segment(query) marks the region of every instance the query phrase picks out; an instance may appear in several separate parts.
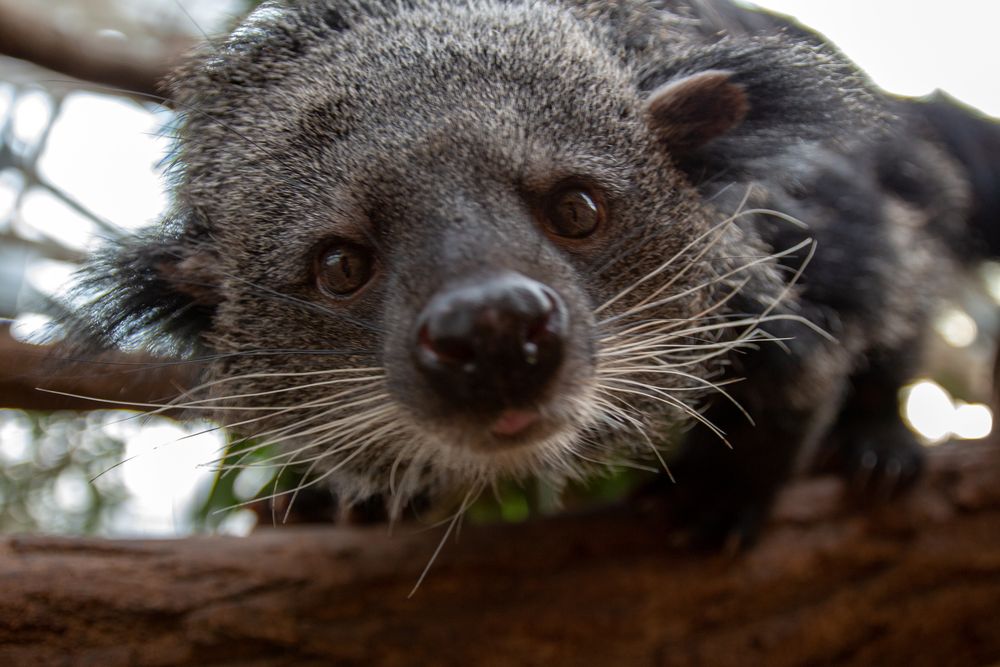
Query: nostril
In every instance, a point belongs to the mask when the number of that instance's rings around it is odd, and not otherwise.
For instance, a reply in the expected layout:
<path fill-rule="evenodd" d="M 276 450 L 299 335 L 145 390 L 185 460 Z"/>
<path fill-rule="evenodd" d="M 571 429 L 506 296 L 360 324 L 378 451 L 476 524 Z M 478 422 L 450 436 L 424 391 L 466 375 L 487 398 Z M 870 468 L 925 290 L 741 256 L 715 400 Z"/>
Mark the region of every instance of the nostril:
<path fill-rule="evenodd" d="M 530 366 L 538 365 L 542 350 L 553 338 L 556 334 L 552 327 L 552 313 L 546 313 L 534 319 L 525 332 L 522 348 L 523 361 Z"/>
<path fill-rule="evenodd" d="M 508 272 L 446 287 L 432 297 L 419 316 L 413 347 L 417 368 L 441 396 L 468 405 L 495 407 L 527 404 L 535 399 L 556 375 L 562 363 L 568 338 L 569 313 L 557 292 L 522 275 Z"/>
<path fill-rule="evenodd" d="M 544 346 L 562 338 L 566 334 L 567 321 L 565 309 L 558 297 L 547 289 L 543 289 L 541 293 L 542 302 L 539 314 L 533 318 L 525 332 L 525 342 L 534 344 L 536 346 Z"/>
<path fill-rule="evenodd" d="M 547 293 L 543 293 L 543 297 L 545 301 L 542 312 L 531 321 L 525 332 L 525 342 L 536 345 L 546 339 L 557 333 L 554 326 L 553 317 L 556 313 L 557 307 L 555 302 Z"/>
<path fill-rule="evenodd" d="M 455 338 L 447 337 L 433 337 L 429 325 L 425 324 L 420 329 L 418 335 L 418 345 L 422 351 L 437 363 L 448 365 L 466 365 L 472 363 L 475 359 L 475 350 L 469 343 Z"/>

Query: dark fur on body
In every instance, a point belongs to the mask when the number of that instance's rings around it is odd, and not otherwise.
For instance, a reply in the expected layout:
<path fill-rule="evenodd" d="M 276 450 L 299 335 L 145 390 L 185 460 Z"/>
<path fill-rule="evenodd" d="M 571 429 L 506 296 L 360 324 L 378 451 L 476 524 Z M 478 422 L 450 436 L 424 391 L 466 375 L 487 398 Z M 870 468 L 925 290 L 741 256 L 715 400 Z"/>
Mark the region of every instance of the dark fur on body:
<path fill-rule="evenodd" d="M 608 461 L 649 456 L 679 424 L 693 424 L 674 463 L 678 512 L 710 536 L 754 534 L 781 482 L 824 442 L 840 444 L 831 460 L 893 488 L 915 477 L 920 455 L 898 417 L 896 389 L 915 372 L 924 323 L 951 253 L 943 239 L 961 237 L 971 203 L 966 177 L 907 112 L 899 114 L 850 64 L 810 35 L 724 3 L 411 0 L 403 2 L 317 0 L 267 3 L 227 40 L 208 46 L 177 74 L 171 88 L 183 116 L 174 167 L 175 209 L 161 227 L 108 252 L 93 265 L 84 289 L 101 293 L 87 314 L 89 334 L 104 345 L 138 344 L 210 357 L 205 388 L 191 394 L 231 425 L 268 415 L 235 430 L 280 439 L 290 454 L 275 464 L 308 462 L 314 481 L 329 475 L 345 499 L 393 495 L 395 508 L 417 493 L 479 488 L 497 478 L 536 475 L 557 481 L 588 474 Z M 569 314 L 565 357 L 552 381 L 529 403 L 543 418 L 539 427 L 515 443 L 498 441 L 485 427 L 497 412 L 442 398 L 414 368 L 411 349 L 420 310 L 442 289 L 495 271 L 515 271 L 558 292 Z M 602 192 L 607 222 L 587 240 L 554 239 L 538 225 L 537 202 L 565 182 Z M 377 267 L 369 284 L 350 298 L 332 299 L 317 290 L 311 271 L 318 250 L 338 239 L 372 249 Z M 321 375 L 293 375 L 349 368 L 342 385 L 319 385 Z"/>

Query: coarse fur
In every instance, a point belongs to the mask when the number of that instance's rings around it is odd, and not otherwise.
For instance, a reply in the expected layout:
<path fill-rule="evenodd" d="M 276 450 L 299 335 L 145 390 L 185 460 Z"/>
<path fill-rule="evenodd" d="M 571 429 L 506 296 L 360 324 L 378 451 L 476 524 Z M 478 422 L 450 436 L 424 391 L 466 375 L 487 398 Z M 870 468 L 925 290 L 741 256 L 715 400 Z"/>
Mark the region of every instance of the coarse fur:
<path fill-rule="evenodd" d="M 204 385 L 183 397 L 189 409 L 210 412 L 256 444 L 281 444 L 282 454 L 263 464 L 305 466 L 308 485 L 330 482 L 347 502 L 384 495 L 394 514 L 417 494 L 474 493 L 499 479 L 535 475 L 559 483 L 615 462 L 654 457 L 685 429 L 685 446 L 672 455 L 677 512 L 711 539 L 754 536 L 780 483 L 825 443 L 839 443 L 831 460 L 892 490 L 912 479 L 920 468 L 919 451 L 897 416 L 896 389 L 914 374 L 927 313 L 952 262 L 950 239 L 964 236 L 972 202 L 967 177 L 923 123 L 875 90 L 851 64 L 809 32 L 723 2 L 523 0 L 292 0 L 264 3 L 230 37 L 204 47 L 171 81 L 172 98 L 182 115 L 173 163 L 174 209 L 160 227 L 108 249 L 92 264 L 80 290 L 94 297 L 77 334 L 105 346 L 140 346 L 207 359 Z M 525 406 L 514 396 L 491 412 L 433 392 L 413 362 L 415 323 L 435 293 L 498 272 L 515 272 L 556 292 L 568 311 L 565 354 L 552 380 Z M 557 239 L 539 223 L 539 201 L 567 183 L 601 194 L 607 220 L 586 239 Z M 342 242 L 369 249 L 375 274 L 355 295 L 334 298 L 317 288 L 313 267 L 324 248 Z M 510 406 L 533 410 L 541 419 L 522 437 L 502 440 L 486 427 Z"/>

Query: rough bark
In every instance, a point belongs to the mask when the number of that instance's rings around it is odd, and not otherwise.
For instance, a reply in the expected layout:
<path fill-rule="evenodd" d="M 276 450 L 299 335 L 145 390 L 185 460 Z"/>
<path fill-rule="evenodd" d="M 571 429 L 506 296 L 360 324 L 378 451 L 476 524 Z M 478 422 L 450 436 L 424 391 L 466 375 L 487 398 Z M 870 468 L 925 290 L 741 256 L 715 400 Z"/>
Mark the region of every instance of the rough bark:
<path fill-rule="evenodd" d="M 1000 447 L 980 443 L 943 446 L 933 451 L 929 476 L 909 499 L 866 514 L 845 509 L 834 480 L 798 482 L 784 494 L 777 517 L 759 547 L 744 555 L 697 554 L 669 545 L 657 506 L 627 507 L 511 525 L 466 527 L 457 543 L 449 541 L 417 594 L 406 597 L 444 530 L 419 531 L 403 526 L 391 537 L 382 529 L 262 529 L 249 538 L 205 537 L 171 541 L 126 541 L 33 537 L 7 538 L 0 546 L 0 664 L 197 665 L 985 665 L 1000 661 Z"/>
<path fill-rule="evenodd" d="M 180 35 L 166 35 L 157 40 L 146 39 L 137 44 L 122 36 L 85 31 L 73 22 L 52 20 L 52 11 L 46 11 L 45 3 L 27 2 L 23 0 L 0 0 L 0 54 L 32 62 L 54 71 L 80 79 L 138 93 L 155 95 L 163 94 L 160 84 L 181 56 L 192 44 L 191 37 Z"/>
<path fill-rule="evenodd" d="M 193 385 L 197 372 L 197 364 L 173 362 L 141 355 L 111 354 L 84 362 L 74 360 L 71 352 L 57 345 L 45 346 L 23 343 L 11 338 L 8 326 L 0 325 L 0 408 L 9 408 L 50 411 L 57 410 L 88 410 L 98 408 L 129 408 L 128 402 L 161 402 L 172 398 Z M 60 392 L 92 397 L 86 400 L 49 392 Z"/>

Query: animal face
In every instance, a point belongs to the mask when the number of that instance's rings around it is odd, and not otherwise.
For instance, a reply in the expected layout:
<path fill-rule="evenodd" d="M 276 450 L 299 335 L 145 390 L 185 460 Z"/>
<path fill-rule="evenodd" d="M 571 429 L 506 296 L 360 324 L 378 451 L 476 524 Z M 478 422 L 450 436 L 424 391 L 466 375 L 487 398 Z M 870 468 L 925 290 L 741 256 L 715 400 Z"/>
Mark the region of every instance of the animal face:
<path fill-rule="evenodd" d="M 275 463 L 307 465 L 317 481 L 334 477 L 346 498 L 391 492 L 399 499 L 430 489 L 485 485 L 499 477 L 533 474 L 560 479 L 581 474 L 609 459 L 654 447 L 664 424 L 699 418 L 698 403 L 714 386 L 727 353 L 760 337 L 759 328 L 788 290 L 770 255 L 737 225 L 740 210 L 715 209 L 694 184 L 721 164 L 736 174 L 784 143 L 823 135 L 810 115 L 822 105 L 792 75 L 810 57 L 831 71 L 841 66 L 810 51 L 763 43 L 732 49 L 686 37 L 673 16 L 643 5 L 623 6 L 624 20 L 588 6 L 541 2 L 418 3 L 347 11 L 333 3 L 266 4 L 226 41 L 206 48 L 173 82 L 178 106 L 184 113 L 176 156 L 176 209 L 162 229 L 114 251 L 94 280 L 126 285 L 126 294 L 98 302 L 97 310 L 117 309 L 115 336 L 165 330 L 215 354 L 206 383 L 192 393 L 235 430 L 284 447 Z M 729 301 L 749 284 L 759 308 L 746 314 Z M 794 90 L 793 108 L 774 126 L 776 95 Z M 667 38 L 654 48 L 628 37 L 639 28 Z M 822 109 L 826 120 L 846 103 Z"/>

